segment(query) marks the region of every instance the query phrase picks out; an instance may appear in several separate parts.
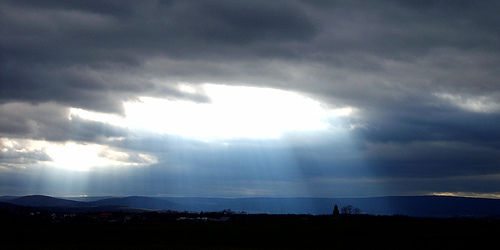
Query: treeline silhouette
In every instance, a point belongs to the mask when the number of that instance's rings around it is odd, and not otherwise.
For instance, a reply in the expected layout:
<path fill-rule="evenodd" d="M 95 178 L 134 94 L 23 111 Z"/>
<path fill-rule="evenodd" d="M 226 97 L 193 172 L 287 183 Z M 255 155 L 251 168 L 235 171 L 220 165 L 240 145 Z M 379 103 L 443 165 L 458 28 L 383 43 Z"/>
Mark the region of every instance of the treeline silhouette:
<path fill-rule="evenodd" d="M 0 210 L 0 240 L 3 249 L 203 249 L 210 248 L 233 249 L 303 249 L 366 248 L 395 249 L 416 248 L 425 249 L 473 246 L 477 248 L 494 244 L 500 232 L 500 220 L 495 217 L 474 218 L 470 217 L 440 218 L 426 218 L 395 215 L 391 216 L 379 216 L 357 213 L 356 208 L 348 206 L 341 207 L 338 215 L 284 214 L 253 214 L 226 209 L 218 212 L 155 211 L 129 212 L 86 212 L 76 213 L 56 212 L 21 206 L 14 206 Z"/>
<path fill-rule="evenodd" d="M 13 206 L 0 209 L 0 223 L 160 223 L 178 221 L 212 222 L 217 221 L 276 221 L 311 220 L 315 221 L 344 219 L 345 220 L 387 220 L 416 219 L 441 220 L 437 218 L 414 217 L 402 215 L 378 215 L 362 214 L 360 209 L 351 205 L 341 207 L 340 212 L 336 207 L 333 211 L 333 214 L 320 215 L 304 214 L 271 214 L 259 213 L 255 214 L 243 212 L 235 212 L 230 209 L 226 209 L 216 212 L 199 212 L 160 210 L 131 210 L 135 212 L 128 212 L 127 208 L 113 212 L 108 210 L 88 212 L 68 212 L 52 211 L 46 208 L 33 208 L 29 206 Z M 477 220 L 500 221 L 500 217 L 494 215 L 480 218 L 474 217 L 461 217 L 457 216 L 447 219 Z"/>
<path fill-rule="evenodd" d="M 100 212 L 54 212 L 45 209 L 39 210 L 27 206 L 27 207 L 18 206 L 14 208 L 5 208 L 0 210 L 0 223 L 94 223 L 141 223 L 145 222 L 150 223 L 157 223 L 177 221 L 229 221 L 276 220 L 317 220 L 332 219 L 331 215 L 292 214 L 251 214 L 244 212 L 234 212 L 229 209 L 217 212 L 199 212 L 177 211 L 161 211 L 123 212 L 125 211 L 111 212 L 106 211 Z M 340 216 L 342 218 L 351 218 L 356 215 L 359 218 L 368 217 L 371 215 L 350 214 L 352 213 L 344 211 Z"/>

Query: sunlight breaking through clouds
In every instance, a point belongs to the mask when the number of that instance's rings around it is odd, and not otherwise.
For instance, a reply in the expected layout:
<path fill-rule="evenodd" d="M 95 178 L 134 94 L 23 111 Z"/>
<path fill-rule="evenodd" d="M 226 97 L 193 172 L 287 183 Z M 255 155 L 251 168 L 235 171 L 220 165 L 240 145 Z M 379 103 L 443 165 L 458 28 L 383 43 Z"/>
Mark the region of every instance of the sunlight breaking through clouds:
<path fill-rule="evenodd" d="M 267 88 L 217 85 L 213 84 L 205 84 L 202 89 L 212 102 L 207 103 L 199 103 L 183 100 L 172 100 L 149 97 L 141 97 L 140 101 L 124 103 L 125 111 L 125 117 L 107 114 L 97 113 L 80 109 L 71 109 L 69 119 L 76 115 L 82 118 L 136 129 L 149 130 L 160 133 L 178 135 L 197 139 L 238 138 L 253 138 L 268 139 L 279 138 L 284 132 L 295 131 L 314 131 L 328 129 L 330 120 L 336 117 L 348 116 L 355 110 L 350 107 L 330 109 L 319 102 L 293 92 Z M 196 89 L 186 84 L 182 84 L 178 87 L 183 91 L 194 93 Z"/>
<path fill-rule="evenodd" d="M 95 167 L 114 166 L 140 166 L 153 164 L 158 160 L 153 156 L 142 154 L 134 154 L 110 149 L 109 147 L 96 144 L 85 145 L 73 143 L 67 143 L 63 145 L 49 145 L 46 150 L 48 154 L 54 159 L 54 166 L 79 171 L 87 171 Z"/>
<path fill-rule="evenodd" d="M 146 4 L 141 1 L 68 1 L 2 0 L 2 35 L 0 68 L 0 149 L 0 192 L 6 195 L 37 193 L 54 194 L 66 189 L 66 194 L 152 195 L 156 194 L 221 196 L 308 195 L 312 197 L 414 195 L 444 192 L 499 193 L 500 119 L 500 49 L 499 45 L 500 1 L 469 1 L 465 4 L 448 4 L 441 1 L 374 1 L 369 4 L 353 1 L 150 1 Z"/>
<path fill-rule="evenodd" d="M 109 148 L 111 147 L 95 144 L 80 144 L 72 142 L 60 143 L 34 140 L 1 138 L 1 146 L 0 151 L 4 154 L 14 154 L 24 160 L 15 162 L 7 164 L 10 168 L 24 168 L 34 166 L 48 166 L 77 171 L 88 171 L 95 167 L 114 166 L 140 166 L 149 165 L 157 162 L 156 157 L 150 155 L 137 153 L 123 152 Z"/>

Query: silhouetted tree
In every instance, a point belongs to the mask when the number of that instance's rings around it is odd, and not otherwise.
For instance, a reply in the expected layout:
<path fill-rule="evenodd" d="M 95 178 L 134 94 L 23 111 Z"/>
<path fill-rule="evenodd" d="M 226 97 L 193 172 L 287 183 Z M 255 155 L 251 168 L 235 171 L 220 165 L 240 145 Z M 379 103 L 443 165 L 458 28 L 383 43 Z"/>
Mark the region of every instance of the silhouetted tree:
<path fill-rule="evenodd" d="M 361 209 L 360 209 L 356 207 L 354 207 L 353 212 L 353 214 L 357 214 L 356 215 L 361 213 Z"/>
<path fill-rule="evenodd" d="M 348 215 L 355 214 L 360 214 L 361 212 L 362 211 L 358 208 L 351 205 L 348 205 L 341 208 L 341 213 L 344 214 Z"/>
<path fill-rule="evenodd" d="M 224 214 L 233 214 L 232 210 L 230 209 L 225 209 L 221 212 Z"/>

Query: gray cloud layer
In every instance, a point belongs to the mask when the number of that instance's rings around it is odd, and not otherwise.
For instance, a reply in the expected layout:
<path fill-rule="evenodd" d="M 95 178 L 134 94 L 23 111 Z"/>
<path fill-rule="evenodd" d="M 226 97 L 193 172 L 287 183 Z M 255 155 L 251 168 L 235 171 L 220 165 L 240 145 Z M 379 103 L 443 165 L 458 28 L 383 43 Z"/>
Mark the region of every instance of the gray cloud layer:
<path fill-rule="evenodd" d="M 339 1 L 47 1 L 15 1 L 3 0 L 1 13 L 0 110 L 0 137 L 100 143 L 138 152 L 152 152 L 163 157 L 180 154 L 174 143 L 185 139 L 140 134 L 107 124 L 79 119 L 67 119 L 71 107 L 123 115 L 123 101 L 137 100 L 141 96 L 211 102 L 203 93 L 185 93 L 175 87 L 180 81 L 196 85 L 207 82 L 233 85 L 262 86 L 301 92 L 332 107 L 352 106 L 360 112 L 345 123 L 353 126 L 351 153 L 355 155 L 355 161 L 338 152 L 342 143 L 333 141 L 313 146 L 297 144 L 289 147 L 304 178 L 345 178 L 356 176 L 375 178 L 387 184 L 388 189 L 419 193 L 437 191 L 463 191 L 499 193 L 500 179 L 490 178 L 487 187 L 477 188 L 478 176 L 497 176 L 500 172 L 500 82 L 500 16 L 500 4 L 495 1 L 395 1 L 375 2 Z M 214 172 L 230 178 L 235 173 L 224 169 L 248 154 L 247 148 L 238 148 L 231 159 L 214 157 Z M 168 164 L 204 165 L 207 155 L 225 155 L 229 152 L 211 149 L 193 142 L 191 149 L 201 150 L 200 159 L 179 159 Z M 371 172 L 358 171 L 364 160 L 372 168 Z M 14 161 L 15 156 L 8 152 L 0 160 L 4 162 Z M 311 192 L 328 196 L 311 183 Z M 401 179 L 410 181 L 415 190 L 411 190 Z M 110 142 L 109 138 L 126 138 L 119 142 Z M 456 180 L 457 176 L 473 179 L 465 183 L 464 179 Z M 426 178 L 419 185 L 418 178 Z M 168 145 L 160 149 L 155 145 Z"/>

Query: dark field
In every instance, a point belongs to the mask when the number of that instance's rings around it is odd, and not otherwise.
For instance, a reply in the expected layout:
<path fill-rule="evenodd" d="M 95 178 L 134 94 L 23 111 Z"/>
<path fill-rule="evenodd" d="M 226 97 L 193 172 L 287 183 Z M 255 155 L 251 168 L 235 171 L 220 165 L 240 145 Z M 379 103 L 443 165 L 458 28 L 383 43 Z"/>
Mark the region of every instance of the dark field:
<path fill-rule="evenodd" d="M 226 221 L 175 221 L 116 223 L 101 222 L 43 223 L 34 223 L 30 222 L 18 223 L 9 222 L 1 224 L 1 249 L 361 249 L 450 249 L 455 248 L 465 249 L 469 247 L 496 246 L 500 235 L 500 221 L 488 219 L 471 219 L 467 218 L 439 219 L 416 218 L 393 216 L 364 216 L 344 218 L 334 220 L 327 216 L 312 216 L 304 217 L 296 216 L 268 216 L 264 218 L 242 218 Z"/>

